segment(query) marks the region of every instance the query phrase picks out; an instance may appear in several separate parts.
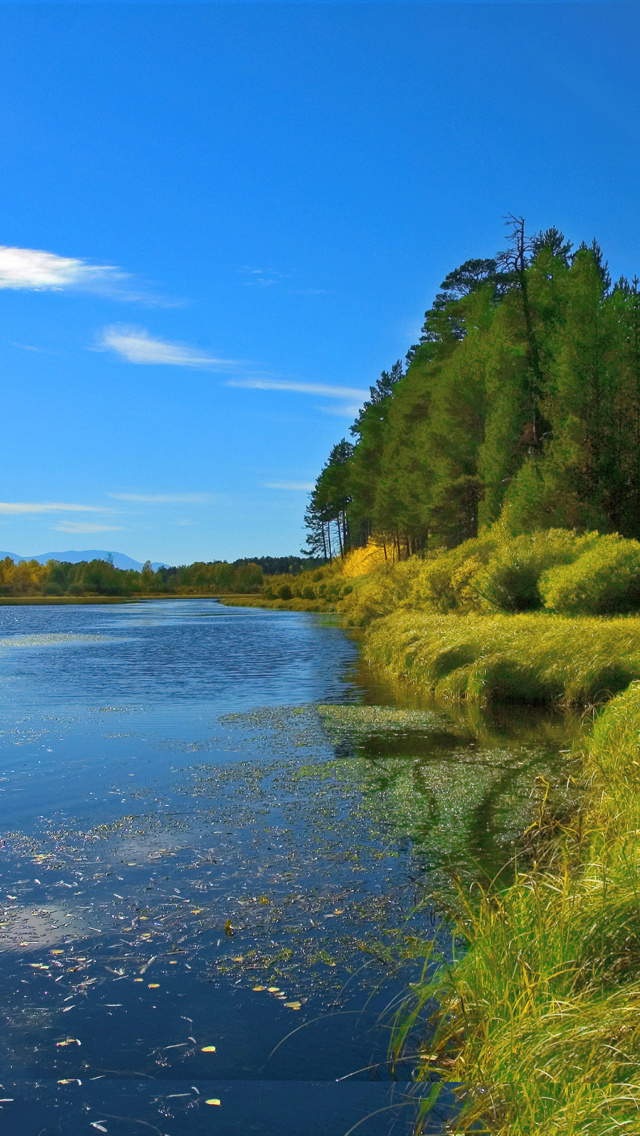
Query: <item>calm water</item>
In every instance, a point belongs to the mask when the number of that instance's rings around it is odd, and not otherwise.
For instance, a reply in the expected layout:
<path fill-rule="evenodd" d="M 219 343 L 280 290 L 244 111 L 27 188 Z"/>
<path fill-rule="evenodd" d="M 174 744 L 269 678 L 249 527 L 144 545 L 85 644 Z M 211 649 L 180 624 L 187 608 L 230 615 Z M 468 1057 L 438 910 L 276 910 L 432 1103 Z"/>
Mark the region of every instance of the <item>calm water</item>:
<path fill-rule="evenodd" d="M 535 772 L 552 770 L 568 734 L 562 721 L 450 717 L 406 699 L 402 705 L 359 666 L 357 646 L 338 627 L 315 615 L 223 607 L 214 601 L 194 600 L 105 607 L 0 607 L 0 800 L 2 843 L 0 953 L 2 1136 L 74 1136 L 99 1131 L 118 1136 L 155 1131 L 167 1136 L 255 1133 L 261 1136 L 344 1136 L 354 1125 L 365 1136 L 408 1132 L 412 1116 L 411 1057 L 392 1068 L 387 1059 L 393 1016 L 409 982 L 420 974 L 415 941 L 435 938 L 446 956 L 447 936 L 427 895 L 444 886 L 452 871 L 495 872 L 509 859 L 509 840 L 522 825 Z"/>

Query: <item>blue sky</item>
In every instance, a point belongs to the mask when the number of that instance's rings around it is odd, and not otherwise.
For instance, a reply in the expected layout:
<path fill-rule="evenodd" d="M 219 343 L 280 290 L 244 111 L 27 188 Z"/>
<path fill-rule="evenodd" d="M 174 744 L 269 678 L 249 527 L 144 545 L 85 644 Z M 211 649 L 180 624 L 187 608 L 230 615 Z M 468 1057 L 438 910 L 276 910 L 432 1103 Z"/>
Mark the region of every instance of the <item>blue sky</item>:
<path fill-rule="evenodd" d="M 424 314 L 445 274 L 469 256 L 491 256 L 503 245 L 503 215 L 523 214 L 531 231 L 556 224 L 574 241 L 598 237 L 615 277 L 640 272 L 640 231 L 637 208 L 640 162 L 639 7 L 635 4 L 4 4 L 0 4 L 3 65 L 0 71 L 0 243 L 0 355 L 4 378 L 0 548 L 23 554 L 99 547 L 173 563 L 299 551 L 308 489 L 371 385 L 416 340 Z"/>

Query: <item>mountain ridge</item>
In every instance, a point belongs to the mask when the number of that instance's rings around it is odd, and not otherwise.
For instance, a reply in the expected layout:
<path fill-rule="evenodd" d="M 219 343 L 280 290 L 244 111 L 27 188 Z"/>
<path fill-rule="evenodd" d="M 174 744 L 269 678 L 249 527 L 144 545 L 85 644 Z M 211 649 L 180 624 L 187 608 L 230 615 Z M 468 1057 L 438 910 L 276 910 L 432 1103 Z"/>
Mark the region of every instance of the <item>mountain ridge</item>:
<path fill-rule="evenodd" d="M 8 557 L 16 563 L 31 560 L 44 564 L 51 559 L 69 563 L 78 563 L 84 561 L 112 559 L 114 566 L 119 569 L 141 571 L 143 564 L 119 552 L 102 550 L 68 550 L 61 552 L 50 552 L 27 557 L 9 552 L 0 551 L 0 559 Z M 151 565 L 154 571 L 161 567 L 168 567 L 165 562 L 152 562 Z"/>

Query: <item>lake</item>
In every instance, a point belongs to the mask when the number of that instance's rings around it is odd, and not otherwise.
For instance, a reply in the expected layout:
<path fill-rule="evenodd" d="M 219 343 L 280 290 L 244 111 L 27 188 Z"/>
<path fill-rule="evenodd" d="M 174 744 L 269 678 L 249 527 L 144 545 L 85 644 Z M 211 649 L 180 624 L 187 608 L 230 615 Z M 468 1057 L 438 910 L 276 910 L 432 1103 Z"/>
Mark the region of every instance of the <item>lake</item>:
<path fill-rule="evenodd" d="M 374 1136 L 408 1133 L 415 1113 L 415 1049 L 395 1064 L 388 1058 L 394 1019 L 410 982 L 421 975 L 420 943 L 429 939 L 446 959 L 451 941 L 435 892 L 445 896 L 453 874 L 493 876 L 509 862 L 513 838 L 536 809 L 530 791 L 537 775 L 553 776 L 574 726 L 562 717 L 504 710 L 486 716 L 437 708 L 382 685 L 360 662 L 358 644 L 332 618 L 312 614 L 225 607 L 215 600 L 190 599 L 107 606 L 0 607 L 0 797 L 2 852 L 0 883 L 1 1129 L 4 1136 L 87 1136 L 96 1131 L 122 1136 L 153 1131 L 164 1136 L 244 1135 L 271 1136 Z M 452 1097 L 445 1095 L 428 1131 L 439 1132 Z"/>

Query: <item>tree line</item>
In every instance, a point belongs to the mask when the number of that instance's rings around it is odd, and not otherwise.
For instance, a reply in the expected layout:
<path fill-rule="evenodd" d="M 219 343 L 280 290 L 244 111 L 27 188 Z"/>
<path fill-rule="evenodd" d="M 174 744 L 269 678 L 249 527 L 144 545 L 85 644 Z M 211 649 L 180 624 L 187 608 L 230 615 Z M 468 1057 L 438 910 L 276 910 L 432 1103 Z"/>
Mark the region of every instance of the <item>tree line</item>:
<path fill-rule="evenodd" d="M 50 560 L 45 565 L 33 560 L 16 563 L 8 557 L 0 561 L 0 596 L 82 596 L 86 595 L 113 596 L 246 593 L 259 592 L 265 576 L 261 566 L 252 561 L 196 563 L 187 566 L 158 568 L 155 572 L 148 561 L 140 571 L 119 569 L 107 560 L 73 563 Z"/>
<path fill-rule="evenodd" d="M 447 276 L 425 318 L 420 341 L 374 384 L 350 431 L 353 441 L 343 439 L 333 448 L 311 494 L 306 516 L 307 553 L 329 559 L 374 538 L 398 558 L 427 547 L 453 547 L 501 520 L 507 532 L 522 533 L 549 528 L 595 529 L 640 538 L 640 280 L 621 277 L 614 285 L 597 241 L 575 248 L 556 227 L 528 236 L 523 217 L 508 218 L 508 247 L 493 258 L 467 260 Z"/>

